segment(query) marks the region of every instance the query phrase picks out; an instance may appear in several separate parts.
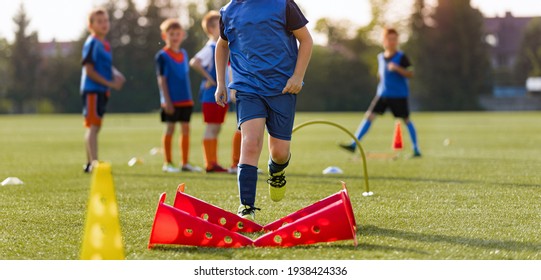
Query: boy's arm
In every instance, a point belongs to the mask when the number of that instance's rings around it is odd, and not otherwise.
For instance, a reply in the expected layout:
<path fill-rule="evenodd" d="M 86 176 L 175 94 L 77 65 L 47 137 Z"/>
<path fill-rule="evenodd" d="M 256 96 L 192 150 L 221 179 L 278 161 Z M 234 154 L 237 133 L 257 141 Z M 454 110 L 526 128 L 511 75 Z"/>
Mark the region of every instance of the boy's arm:
<path fill-rule="evenodd" d="M 206 87 L 208 88 L 216 85 L 216 81 L 214 81 L 214 80 L 203 67 L 200 59 L 196 57 L 195 57 L 190 60 L 190 65 L 193 69 L 204 77 L 207 81 Z"/>
<path fill-rule="evenodd" d="M 167 80 L 165 76 L 159 75 L 158 76 L 158 85 L 162 93 L 163 97 L 165 101 L 165 107 L 164 109 L 167 114 L 173 114 L 174 112 L 174 107 L 171 100 L 167 84 Z"/>
<path fill-rule="evenodd" d="M 303 84 L 303 80 L 311 57 L 313 42 L 312 38 L 306 26 L 301 28 L 293 31 L 294 36 L 296 37 L 299 42 L 299 49 L 298 56 L 295 69 L 292 77 L 288 81 L 282 92 L 283 93 L 289 93 L 296 94 L 300 92 L 302 88 Z"/>
<path fill-rule="evenodd" d="M 229 58 L 230 51 L 227 41 L 220 37 L 217 43 L 215 53 L 215 59 L 217 79 L 217 89 L 215 95 L 215 97 L 217 104 L 223 107 L 226 105 L 227 101 L 226 78 L 226 70 Z"/>
<path fill-rule="evenodd" d="M 407 78 L 413 78 L 414 76 L 414 72 L 399 65 L 391 62 L 388 66 L 389 70 L 392 71 L 396 72 L 403 76 Z"/>
<path fill-rule="evenodd" d="M 92 80 L 107 87 L 112 88 L 118 90 L 122 87 L 122 83 L 119 81 L 109 81 L 98 73 L 94 68 L 94 65 L 90 63 L 85 63 L 84 66 L 87 76 Z"/>

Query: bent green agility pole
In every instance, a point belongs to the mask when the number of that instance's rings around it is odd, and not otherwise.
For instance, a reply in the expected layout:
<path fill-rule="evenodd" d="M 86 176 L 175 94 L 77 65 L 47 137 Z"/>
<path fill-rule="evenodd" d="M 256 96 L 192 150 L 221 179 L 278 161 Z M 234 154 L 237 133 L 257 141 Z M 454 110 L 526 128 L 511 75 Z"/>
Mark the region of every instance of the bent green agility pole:
<path fill-rule="evenodd" d="M 363 165 L 363 174 L 365 186 L 365 190 L 362 195 L 366 197 L 367 196 L 371 196 L 374 194 L 369 189 L 369 184 L 367 166 L 366 158 L 364 150 L 359 140 L 349 131 L 344 127 L 334 122 L 322 120 L 313 120 L 302 123 L 298 125 L 293 128 L 293 133 L 304 127 L 311 125 L 318 124 L 324 124 L 332 126 L 337 128 L 341 130 L 350 136 L 356 143 L 359 148 Z"/>

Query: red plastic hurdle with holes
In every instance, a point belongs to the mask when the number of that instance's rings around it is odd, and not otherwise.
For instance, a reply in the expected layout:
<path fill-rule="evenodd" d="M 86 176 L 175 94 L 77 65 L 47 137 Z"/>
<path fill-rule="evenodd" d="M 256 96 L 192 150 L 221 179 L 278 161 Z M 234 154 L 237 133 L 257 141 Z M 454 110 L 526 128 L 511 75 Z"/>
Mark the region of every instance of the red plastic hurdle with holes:
<path fill-rule="evenodd" d="M 152 248 L 159 244 L 169 244 L 191 246 L 235 248 L 247 246 L 268 247 L 285 247 L 353 239 L 355 246 L 358 244 L 356 236 L 356 224 L 354 214 L 345 183 L 342 183 L 344 187 L 341 191 L 287 216 L 273 222 L 263 227 L 252 221 L 244 219 L 232 213 L 189 195 L 184 192 L 185 188 L 184 184 L 179 185 L 173 206 L 165 204 L 166 193 L 161 194 L 152 228 L 148 247 Z M 257 232 L 263 230 L 267 232 L 254 241 L 238 232 Z"/>

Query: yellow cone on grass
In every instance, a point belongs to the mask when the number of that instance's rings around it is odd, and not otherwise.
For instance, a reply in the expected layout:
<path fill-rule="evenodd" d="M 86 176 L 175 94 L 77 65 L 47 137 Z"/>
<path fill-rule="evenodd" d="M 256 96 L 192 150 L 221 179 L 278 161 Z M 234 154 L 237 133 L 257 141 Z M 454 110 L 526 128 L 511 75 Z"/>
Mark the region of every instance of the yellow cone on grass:
<path fill-rule="evenodd" d="M 82 246 L 80 258 L 86 260 L 117 260 L 125 258 L 124 253 L 122 236 L 119 221 L 119 213 L 115 193 L 111 170 L 111 163 L 100 162 L 94 165 L 92 174 L 90 195 L 87 207 L 85 226 Z"/>

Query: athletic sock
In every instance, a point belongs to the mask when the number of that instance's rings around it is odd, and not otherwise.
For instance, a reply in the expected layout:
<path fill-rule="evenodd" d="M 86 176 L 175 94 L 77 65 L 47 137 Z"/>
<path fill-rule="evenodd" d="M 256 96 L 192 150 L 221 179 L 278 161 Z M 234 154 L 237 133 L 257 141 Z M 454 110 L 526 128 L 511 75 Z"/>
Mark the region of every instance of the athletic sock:
<path fill-rule="evenodd" d="M 232 167 L 236 167 L 238 164 L 240 160 L 240 155 L 242 136 L 240 130 L 237 130 L 234 135 L 233 137 L 232 146 Z"/>
<path fill-rule="evenodd" d="M 268 163 L 269 169 L 269 171 L 271 175 L 282 171 L 288 166 L 290 161 L 291 155 L 287 162 L 283 164 L 279 164 L 273 161 L 272 158 L 270 158 Z"/>
<path fill-rule="evenodd" d="M 164 134 L 162 137 L 162 145 L 164 150 L 165 162 L 168 163 L 172 163 L 172 156 L 171 147 L 172 137 L 173 135 Z"/>
<path fill-rule="evenodd" d="M 215 139 L 204 139 L 203 142 L 203 147 L 204 153 L 206 170 L 212 167 L 216 162 L 215 160 L 215 156 L 213 155 L 214 151 L 214 147 Z"/>
<path fill-rule="evenodd" d="M 211 160 L 216 164 L 218 163 L 218 139 L 216 138 L 212 140 L 212 156 Z"/>
<path fill-rule="evenodd" d="M 189 153 L 190 139 L 189 135 L 183 135 L 182 134 L 180 143 L 182 154 L 182 165 L 186 165 L 188 163 Z"/>
<path fill-rule="evenodd" d="M 240 200 L 241 204 L 250 206 L 255 207 L 255 201 L 257 182 L 257 176 L 258 178 L 257 170 L 258 170 L 256 166 L 245 164 L 239 164 L 238 167 L 239 171 L 238 172 L 238 184 L 240 196 Z"/>
<path fill-rule="evenodd" d="M 414 151 L 419 151 L 417 139 L 416 129 L 415 128 L 413 122 L 409 121 L 407 124 L 407 126 L 410 136 L 413 146 Z"/>
<path fill-rule="evenodd" d="M 369 130 L 372 122 L 370 120 L 366 119 L 364 119 L 361 123 L 356 132 L 355 133 L 356 138 L 359 140 L 363 139 L 362 138 Z M 354 141 L 352 141 L 351 145 L 352 147 L 356 147 L 356 142 Z"/>

